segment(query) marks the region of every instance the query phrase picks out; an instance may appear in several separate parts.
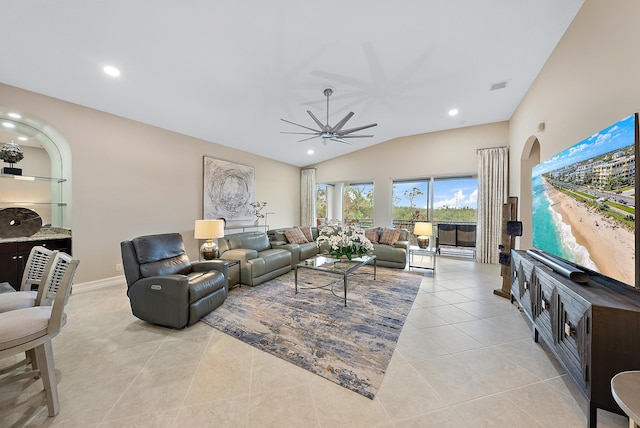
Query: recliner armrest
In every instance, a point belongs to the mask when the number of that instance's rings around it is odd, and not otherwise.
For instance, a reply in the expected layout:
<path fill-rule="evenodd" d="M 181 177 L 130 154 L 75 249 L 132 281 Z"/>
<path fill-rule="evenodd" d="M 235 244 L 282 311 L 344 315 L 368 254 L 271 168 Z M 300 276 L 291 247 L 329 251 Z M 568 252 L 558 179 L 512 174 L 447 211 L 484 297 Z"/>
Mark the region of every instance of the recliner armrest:
<path fill-rule="evenodd" d="M 221 260 L 222 259 L 239 260 L 245 263 L 249 261 L 258 257 L 258 251 L 251 249 L 234 249 L 226 251 L 220 255 Z"/>
<path fill-rule="evenodd" d="M 214 270 L 219 271 L 228 279 L 228 261 L 219 259 L 214 260 L 192 262 L 192 272 L 205 272 Z"/>
<path fill-rule="evenodd" d="M 399 248 L 403 248 L 406 250 L 408 250 L 409 246 L 409 241 L 397 241 L 394 247 Z"/>

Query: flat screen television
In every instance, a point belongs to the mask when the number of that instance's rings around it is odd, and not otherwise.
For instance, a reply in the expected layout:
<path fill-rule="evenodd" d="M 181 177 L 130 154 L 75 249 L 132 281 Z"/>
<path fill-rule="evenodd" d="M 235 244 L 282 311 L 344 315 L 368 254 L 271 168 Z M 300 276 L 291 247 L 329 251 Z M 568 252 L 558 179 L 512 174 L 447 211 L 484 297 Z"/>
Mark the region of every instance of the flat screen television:
<path fill-rule="evenodd" d="M 636 184 L 638 172 L 634 163 L 639 149 L 638 112 L 619 121 L 535 166 L 532 171 L 532 245 L 536 250 L 591 274 L 596 272 L 635 288 L 640 271 L 636 255 Z"/>

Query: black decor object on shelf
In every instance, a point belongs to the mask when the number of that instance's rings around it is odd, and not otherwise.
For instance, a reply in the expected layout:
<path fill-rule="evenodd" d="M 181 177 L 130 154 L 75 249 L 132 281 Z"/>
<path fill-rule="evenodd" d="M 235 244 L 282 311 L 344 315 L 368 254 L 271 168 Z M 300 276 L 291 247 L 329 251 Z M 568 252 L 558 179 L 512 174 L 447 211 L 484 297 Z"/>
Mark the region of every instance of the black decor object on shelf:
<path fill-rule="evenodd" d="M 13 165 L 23 159 L 24 155 L 19 145 L 12 141 L 5 144 L 0 150 L 0 159 L 11 165 L 8 167 L 3 167 L 2 173 L 6 174 L 15 175 L 22 175 L 22 168 L 15 168 Z"/>

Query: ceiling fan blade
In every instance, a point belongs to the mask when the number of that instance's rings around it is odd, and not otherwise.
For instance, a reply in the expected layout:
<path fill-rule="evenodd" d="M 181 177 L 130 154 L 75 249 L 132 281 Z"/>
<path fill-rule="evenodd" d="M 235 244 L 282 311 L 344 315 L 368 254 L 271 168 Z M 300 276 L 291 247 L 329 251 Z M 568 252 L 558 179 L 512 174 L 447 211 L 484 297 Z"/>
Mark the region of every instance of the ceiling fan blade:
<path fill-rule="evenodd" d="M 295 123 L 284 119 L 280 119 L 280 120 L 285 122 L 288 123 L 304 128 L 315 132 L 321 132 L 323 131 L 316 130 L 312 128 L 310 128 L 306 126 Z"/>
<path fill-rule="evenodd" d="M 317 136 L 321 134 L 318 132 L 288 132 L 282 131 L 279 133 L 285 134 L 304 135 L 315 135 Z"/>
<path fill-rule="evenodd" d="M 356 127 L 336 132 L 340 136 L 344 136 L 351 133 L 366 129 L 377 126 L 377 123 L 373 123 L 375 124 L 366 125 L 358 127 Z"/>
<path fill-rule="evenodd" d="M 316 138 L 320 137 L 320 135 L 315 135 L 315 136 L 304 139 L 299 140 L 296 142 L 302 142 L 310 140 Z"/>
<path fill-rule="evenodd" d="M 352 144 L 351 142 L 338 137 L 331 137 L 330 140 L 339 142 L 350 145 Z"/>
<path fill-rule="evenodd" d="M 345 117 L 332 128 L 332 132 L 336 133 L 339 132 L 346 123 L 354 114 L 353 112 L 349 112 Z"/>
<path fill-rule="evenodd" d="M 348 139 L 355 138 L 367 138 L 374 137 L 374 135 L 345 135 L 345 137 L 350 138 Z"/>
<path fill-rule="evenodd" d="M 312 118 L 319 127 L 325 132 L 329 132 L 330 130 L 328 126 L 321 123 L 311 111 L 307 110 L 307 112 Z"/>

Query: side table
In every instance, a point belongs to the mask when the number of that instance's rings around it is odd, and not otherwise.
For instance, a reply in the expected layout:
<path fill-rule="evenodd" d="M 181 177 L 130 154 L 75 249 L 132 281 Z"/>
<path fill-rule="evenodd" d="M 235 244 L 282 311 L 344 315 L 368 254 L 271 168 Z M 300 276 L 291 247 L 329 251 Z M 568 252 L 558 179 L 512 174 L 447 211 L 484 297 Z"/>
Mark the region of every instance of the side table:
<path fill-rule="evenodd" d="M 612 395 L 615 401 L 629 418 L 629 428 L 637 428 L 640 421 L 640 371 L 626 371 L 616 374 L 611 381 L 611 389 Z"/>
<path fill-rule="evenodd" d="M 239 260 L 223 259 L 228 262 L 229 273 L 228 280 L 229 290 L 238 286 L 241 286 L 240 281 L 240 265 L 241 261 Z"/>
<path fill-rule="evenodd" d="M 415 268 L 419 268 L 432 270 L 435 274 L 436 266 L 437 252 L 435 247 L 421 248 L 417 246 L 410 246 L 409 251 L 409 271 L 412 267 Z M 430 263 L 425 265 L 425 258 L 430 259 Z"/>

